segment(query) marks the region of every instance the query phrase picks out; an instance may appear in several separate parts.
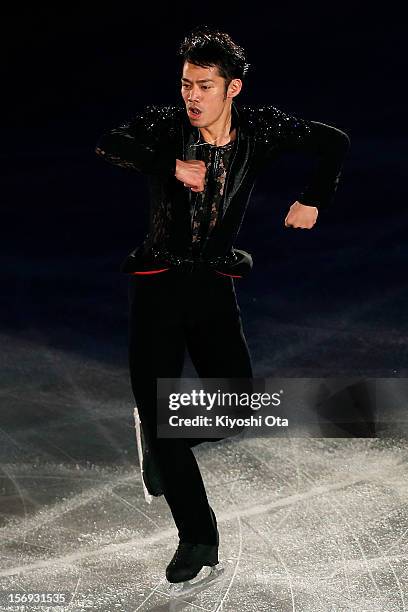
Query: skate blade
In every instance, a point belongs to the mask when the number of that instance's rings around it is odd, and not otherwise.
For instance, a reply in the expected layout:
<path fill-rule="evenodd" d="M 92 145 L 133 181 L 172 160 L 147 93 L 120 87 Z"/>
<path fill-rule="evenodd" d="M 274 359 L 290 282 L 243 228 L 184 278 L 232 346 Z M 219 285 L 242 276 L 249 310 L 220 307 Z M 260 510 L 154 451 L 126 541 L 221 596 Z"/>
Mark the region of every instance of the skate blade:
<path fill-rule="evenodd" d="M 145 501 L 149 504 L 151 504 L 153 497 L 150 495 L 144 482 L 143 473 L 143 450 L 141 440 L 141 424 L 137 406 L 134 406 L 134 413 L 135 429 L 137 449 L 139 460 L 140 476 L 142 484 Z"/>
<path fill-rule="evenodd" d="M 211 567 L 206 566 L 202 568 L 197 576 L 191 580 L 179 583 L 171 583 L 167 581 L 164 590 L 169 597 L 176 598 L 185 597 L 190 595 L 194 595 L 205 589 L 222 578 L 225 569 L 220 563 L 215 566 Z"/>

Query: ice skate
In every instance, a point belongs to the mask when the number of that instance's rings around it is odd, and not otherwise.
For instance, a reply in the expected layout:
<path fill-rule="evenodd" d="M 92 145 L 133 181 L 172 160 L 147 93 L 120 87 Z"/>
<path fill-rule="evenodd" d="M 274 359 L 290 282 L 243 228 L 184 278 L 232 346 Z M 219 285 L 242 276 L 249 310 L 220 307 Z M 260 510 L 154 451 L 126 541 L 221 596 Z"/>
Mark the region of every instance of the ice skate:
<path fill-rule="evenodd" d="M 140 469 L 142 480 L 145 498 L 148 503 L 151 503 L 153 497 L 157 497 L 163 494 L 159 473 L 152 454 L 146 442 L 141 425 L 139 414 L 136 405 L 134 409 L 134 414 L 137 446 Z"/>
<path fill-rule="evenodd" d="M 219 536 L 215 514 L 211 507 L 210 508 L 214 527 L 216 531 L 216 544 L 193 543 L 180 540 L 178 547 L 172 559 L 166 569 L 166 578 L 171 583 L 178 583 L 190 581 L 196 577 L 204 566 L 213 567 L 219 564 L 218 556 L 219 540 Z"/>
<path fill-rule="evenodd" d="M 179 545 L 171 561 L 166 569 L 166 577 L 169 582 L 173 583 L 177 583 L 189 581 L 196 577 L 202 568 L 206 566 L 212 567 L 218 565 L 218 544 L 208 545 L 209 544 L 192 543 L 180 541 Z"/>
<path fill-rule="evenodd" d="M 173 583 L 167 582 L 163 590 L 164 593 L 171 598 L 181 598 L 195 595 L 203 591 L 219 581 L 223 576 L 225 569 L 220 562 L 217 566 L 203 566 L 195 578 L 183 582 Z"/>

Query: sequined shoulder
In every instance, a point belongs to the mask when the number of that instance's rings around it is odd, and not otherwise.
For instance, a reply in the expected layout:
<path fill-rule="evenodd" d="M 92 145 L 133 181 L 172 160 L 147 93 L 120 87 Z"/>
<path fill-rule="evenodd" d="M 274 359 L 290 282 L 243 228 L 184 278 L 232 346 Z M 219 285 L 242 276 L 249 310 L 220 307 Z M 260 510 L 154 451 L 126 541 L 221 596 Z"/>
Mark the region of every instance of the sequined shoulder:
<path fill-rule="evenodd" d="M 241 106 L 239 109 L 241 114 L 244 118 L 250 131 L 254 134 L 256 140 L 268 144 L 274 141 L 278 142 L 288 137 L 302 138 L 311 132 L 309 122 L 305 120 L 285 112 L 273 105 L 263 105 L 261 106 Z"/>
<path fill-rule="evenodd" d="M 130 124 L 137 125 L 143 128 L 145 132 L 155 132 L 164 130 L 168 131 L 169 136 L 174 135 L 185 111 L 183 107 L 175 105 L 146 105 L 142 110 L 132 116 L 130 120 L 123 123 L 120 127 L 124 128 Z"/>

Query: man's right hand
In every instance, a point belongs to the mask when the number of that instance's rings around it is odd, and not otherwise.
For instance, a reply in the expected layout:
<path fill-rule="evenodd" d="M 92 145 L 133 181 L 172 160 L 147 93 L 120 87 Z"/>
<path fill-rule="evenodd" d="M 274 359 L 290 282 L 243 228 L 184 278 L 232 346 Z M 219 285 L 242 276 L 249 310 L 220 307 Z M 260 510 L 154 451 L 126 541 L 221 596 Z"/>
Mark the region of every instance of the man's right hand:
<path fill-rule="evenodd" d="M 206 170 L 206 166 L 203 160 L 192 160 L 184 161 L 177 159 L 176 162 L 176 169 L 175 176 L 179 181 L 183 182 L 184 186 L 190 188 L 194 192 L 200 192 L 204 191 Z"/>

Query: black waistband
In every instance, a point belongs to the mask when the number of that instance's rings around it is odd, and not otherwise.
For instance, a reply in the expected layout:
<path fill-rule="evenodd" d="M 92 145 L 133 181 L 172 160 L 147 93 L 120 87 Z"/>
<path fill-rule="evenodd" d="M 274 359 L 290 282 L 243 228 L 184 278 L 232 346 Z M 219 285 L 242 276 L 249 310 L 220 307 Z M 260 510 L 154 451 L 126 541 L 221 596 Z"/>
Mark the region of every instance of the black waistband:
<path fill-rule="evenodd" d="M 170 267 L 174 269 L 186 271 L 213 270 L 230 275 L 242 277 L 246 275 L 252 268 L 252 258 L 250 254 L 245 251 L 233 248 L 227 255 L 205 258 L 198 256 L 186 256 L 173 253 L 165 249 L 160 249 L 152 247 L 146 252 L 142 245 L 132 251 L 121 264 L 121 271 L 127 273 Z"/>
<path fill-rule="evenodd" d="M 202 266 L 209 267 L 232 265 L 237 262 L 237 256 L 234 250 L 227 255 L 208 258 L 205 258 L 199 255 L 193 256 L 184 256 L 175 254 L 165 249 L 157 249 L 153 247 L 151 253 L 154 259 L 172 266 L 194 266 L 198 267 Z"/>

